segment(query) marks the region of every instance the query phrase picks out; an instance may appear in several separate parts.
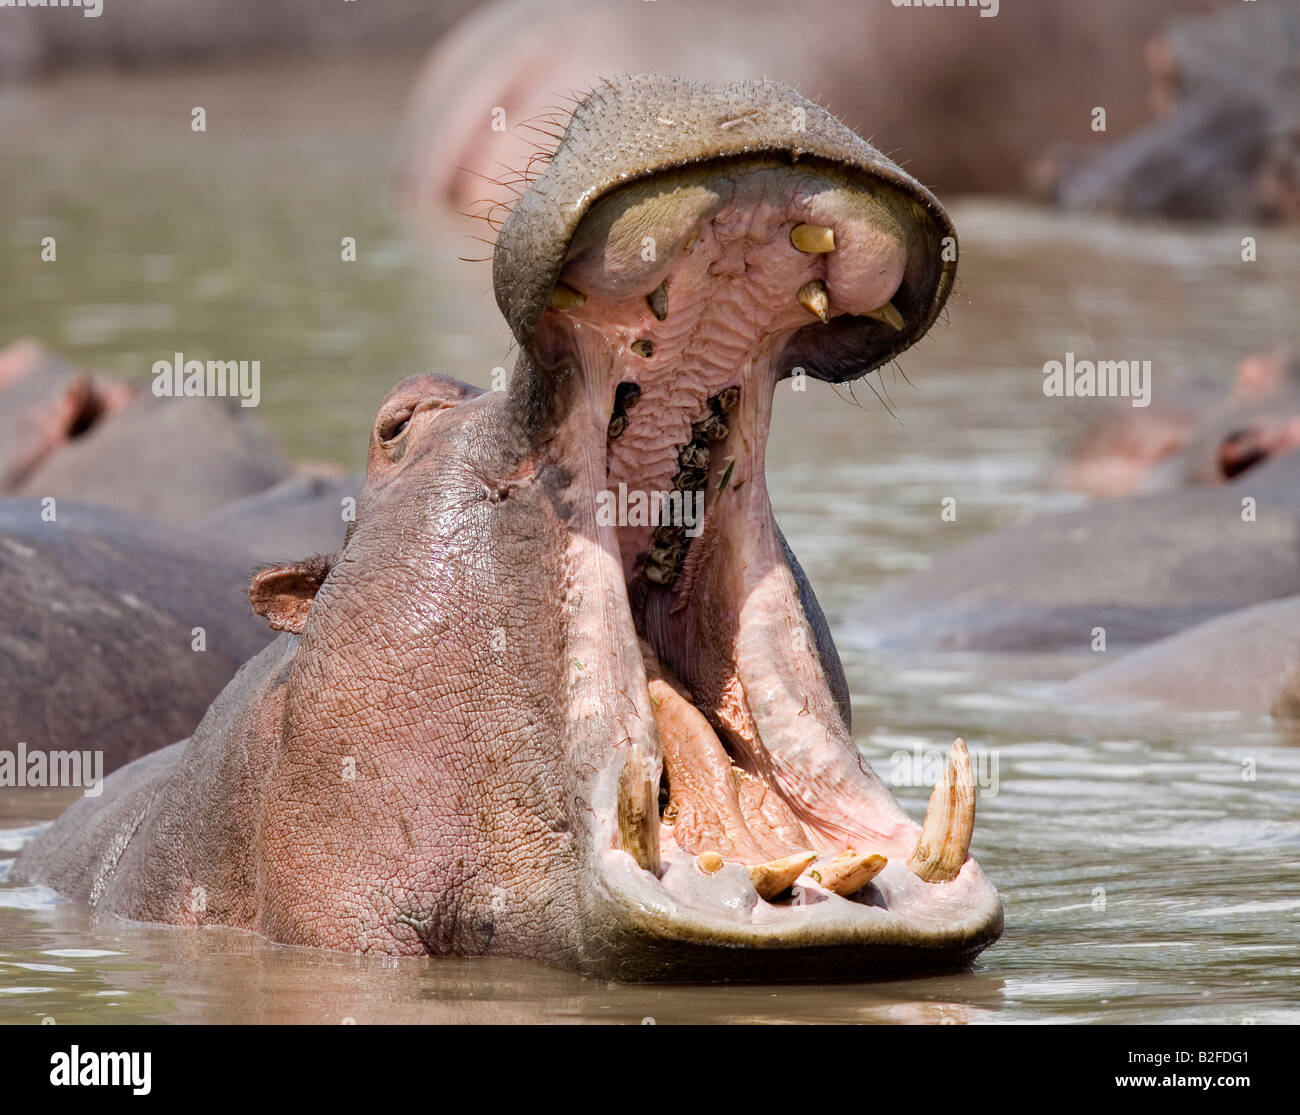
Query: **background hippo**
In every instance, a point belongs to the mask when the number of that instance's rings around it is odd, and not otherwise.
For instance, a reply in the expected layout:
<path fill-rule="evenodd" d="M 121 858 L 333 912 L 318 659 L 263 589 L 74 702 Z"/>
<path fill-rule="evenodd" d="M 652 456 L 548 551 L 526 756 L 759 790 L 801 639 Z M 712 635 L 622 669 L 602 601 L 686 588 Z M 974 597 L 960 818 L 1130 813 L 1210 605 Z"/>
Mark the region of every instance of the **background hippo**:
<path fill-rule="evenodd" d="M 1103 412 L 1080 433 L 1055 474 L 1056 483 L 1091 495 L 1106 497 L 1195 485 L 1219 485 L 1270 459 L 1296 449 L 1300 428 L 1300 361 L 1282 348 L 1245 357 L 1237 366 L 1231 392 L 1203 384 L 1186 384 L 1153 398 L 1150 406 L 1135 409 L 1125 400 L 1098 400 Z"/>
<path fill-rule="evenodd" d="M 1300 66 L 1300 11 L 1287 0 L 1234 6 L 1212 16 L 1196 15 L 1176 20 L 1147 46 L 1156 120 L 1098 151 L 1058 153 L 1054 195 L 1065 207 L 1120 210 L 1138 215 L 1198 219 L 1300 219 Z"/>
<path fill-rule="evenodd" d="M 289 464 L 269 434 L 237 399 L 224 397 L 158 397 L 151 392 L 149 380 L 135 382 L 81 372 L 33 342 L 18 342 L 0 353 L 0 493 L 72 499 L 138 511 L 172 522 L 189 522 L 235 500 L 270 487 L 289 475 Z"/>
<path fill-rule="evenodd" d="M 1237 482 L 1215 489 L 1193 489 L 1114 500 L 1076 511 L 1046 516 L 976 539 L 938 556 L 926 570 L 905 577 L 873 595 L 855 614 L 857 636 L 866 644 L 884 648 L 926 650 L 996 650 L 1087 649 L 1094 639 L 1094 628 L 1105 627 L 1108 646 L 1149 641 L 1235 608 L 1300 592 L 1300 454 L 1291 453 L 1245 473 Z M 1242 500 L 1255 501 L 1248 520 Z"/>
<path fill-rule="evenodd" d="M 0 499 L 0 580 L 4 593 L 4 623 L 0 627 L 0 749 L 12 752 L 19 741 L 42 751 L 91 750 L 102 752 L 107 771 L 190 732 L 212 700 L 241 663 L 268 643 L 266 628 L 249 611 L 245 587 L 251 560 L 242 551 L 135 514 L 62 500 L 54 506 L 55 521 L 47 521 L 43 501 Z"/>
<path fill-rule="evenodd" d="M 815 602 L 792 571 L 768 502 L 763 465 L 774 387 L 793 371 L 838 383 L 864 375 L 923 336 L 943 306 L 956 265 L 942 248 L 953 227 L 930 194 L 824 111 L 776 82 L 710 88 L 647 75 L 604 85 L 583 101 L 550 164 L 511 213 L 495 252 L 495 294 L 521 349 L 510 389 L 449 402 L 423 378 L 399 384 L 377 413 L 358 518 L 339 554 L 264 570 L 252 582 L 253 605 L 285 634 L 236 676 L 189 741 L 126 767 L 95 802 L 80 802 L 24 852 L 13 872 L 137 920 L 238 925 L 286 942 L 381 953 L 522 955 L 622 979 L 837 978 L 964 965 L 1000 933 L 999 899 L 968 853 L 975 788 L 964 745 L 955 744 L 923 827 L 911 822 L 858 753 L 828 677 L 838 668 Z M 605 516 L 613 490 L 698 493 L 704 519 L 651 523 L 634 514 Z"/>
<path fill-rule="evenodd" d="M 1142 44 L 1171 14 L 1188 12 L 1190 0 L 1102 0 L 1070 5 L 1003 3 L 989 19 L 974 6 L 956 12 L 847 0 L 827 0 L 812 19 L 800 5 L 774 2 L 663 0 L 632 5 L 580 0 L 558 7 L 547 0 L 499 0 L 476 10 L 438 43 L 412 96 L 403 181 L 420 203 L 445 200 L 462 209 L 501 196 L 492 181 L 515 182 L 572 103 L 572 90 L 586 89 L 602 75 L 658 68 L 694 79 L 731 80 L 762 73 L 798 86 L 853 125 L 907 151 L 909 172 L 944 191 L 1020 193 L 1031 161 L 1069 137 L 1091 145 L 1090 114 L 1094 105 L 1106 105 L 1112 134 L 1136 127 L 1145 117 L 1146 80 L 1142 65 Z M 1191 2 L 1193 11 L 1215 6 Z"/>
<path fill-rule="evenodd" d="M 1300 595 L 1258 604 L 1222 615 L 1140 648 L 1060 686 L 1056 692 L 1065 702 L 1085 704 L 1124 705 L 1159 703 L 1181 711 L 1238 711 L 1246 715 L 1300 718 Z"/>
<path fill-rule="evenodd" d="M 358 477 L 307 474 L 222 508 L 186 529 L 134 513 L 62 499 L 55 501 L 53 522 L 42 517 L 46 505 L 38 499 L 0 499 L 0 580 L 6 602 L 6 622 L 0 629 L 0 750 L 12 750 L 20 740 L 33 750 L 100 750 L 106 772 L 188 734 L 238 667 L 270 641 L 271 633 L 251 612 L 246 592 L 249 573 L 257 566 L 290 556 L 335 551 L 342 541 L 362 486 Z"/>

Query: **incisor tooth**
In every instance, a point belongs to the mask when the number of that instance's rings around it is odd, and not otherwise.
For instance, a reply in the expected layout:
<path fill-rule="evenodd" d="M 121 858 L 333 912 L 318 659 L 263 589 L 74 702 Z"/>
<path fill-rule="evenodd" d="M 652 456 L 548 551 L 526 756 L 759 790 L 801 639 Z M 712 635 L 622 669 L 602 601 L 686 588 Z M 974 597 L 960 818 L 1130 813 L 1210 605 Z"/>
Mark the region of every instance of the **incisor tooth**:
<path fill-rule="evenodd" d="M 805 308 L 818 317 L 824 324 L 830 321 L 830 304 L 827 289 L 823 281 L 819 280 L 813 280 L 801 288 L 797 293 L 797 299 Z"/>
<path fill-rule="evenodd" d="M 910 869 L 923 880 L 933 883 L 950 881 L 956 877 L 967 857 L 973 829 L 975 813 L 975 786 L 967 749 L 962 739 L 956 739 L 944 772 L 932 792 L 920 838 L 907 862 Z"/>
<path fill-rule="evenodd" d="M 886 856 L 876 853 L 860 854 L 853 851 L 848 851 L 838 855 L 828 863 L 818 869 L 821 886 L 841 896 L 847 896 L 861 889 L 883 869 L 887 862 Z"/>
<path fill-rule="evenodd" d="M 696 863 L 699 869 L 705 874 L 710 875 L 714 874 L 724 866 L 724 860 L 721 854 L 714 850 L 707 850 L 702 852 L 697 856 Z"/>
<path fill-rule="evenodd" d="M 751 880 L 758 894 L 764 899 L 770 899 L 788 889 L 803 872 L 817 857 L 817 853 L 811 851 L 793 855 L 758 865 L 752 865 L 748 868 Z"/>
<path fill-rule="evenodd" d="M 790 243 L 799 251 L 812 254 L 828 253 L 835 250 L 834 230 L 830 227 L 804 223 L 793 226 L 790 235 Z"/>
<path fill-rule="evenodd" d="M 567 311 L 582 305 L 586 300 L 586 296 L 561 281 L 555 285 L 550 297 L 550 306 L 562 312 Z"/>
<path fill-rule="evenodd" d="M 890 325 L 893 329 L 900 331 L 904 329 L 906 323 L 899 311 L 893 306 L 892 302 L 887 302 L 878 308 L 863 315 Z"/>
<path fill-rule="evenodd" d="M 649 776 L 649 766 L 643 744 L 633 743 L 620 776 L 617 815 L 622 849 L 633 857 L 641 868 L 657 876 L 660 868 L 660 857 L 657 795 Z"/>

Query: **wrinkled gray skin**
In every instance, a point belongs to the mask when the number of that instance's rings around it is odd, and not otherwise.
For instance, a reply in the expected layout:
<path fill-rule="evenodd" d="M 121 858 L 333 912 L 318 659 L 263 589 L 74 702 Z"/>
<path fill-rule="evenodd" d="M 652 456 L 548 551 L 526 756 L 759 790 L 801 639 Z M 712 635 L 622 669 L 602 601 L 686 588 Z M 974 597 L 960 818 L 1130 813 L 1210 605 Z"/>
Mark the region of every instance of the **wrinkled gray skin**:
<path fill-rule="evenodd" d="M 884 587 L 854 613 L 853 631 L 869 646 L 894 649 L 1019 651 L 1089 649 L 1095 627 L 1105 627 L 1109 648 L 1151 641 L 1232 609 L 1300 592 L 1300 454 L 1292 453 L 1249 471 L 1236 482 L 1216 489 L 1190 489 L 1150 496 L 1121 498 L 1069 513 L 1040 516 L 1027 523 L 989 534 L 940 554 L 930 567 Z M 1257 521 L 1242 521 L 1242 499 L 1255 498 Z"/>
<path fill-rule="evenodd" d="M 131 513 L 59 500 L 54 523 L 43 521 L 40 500 L 0 499 L 0 582 L 4 599 L 0 638 L 0 748 L 11 751 L 20 740 L 33 749 L 103 751 L 107 771 L 189 733 L 240 664 L 269 642 L 265 625 L 249 611 L 246 588 L 250 560 L 241 552 Z M 194 651 L 195 627 L 205 628 L 205 651 Z"/>
<path fill-rule="evenodd" d="M 332 552 L 345 537 L 344 501 L 358 498 L 360 477 L 309 475 L 289 479 L 266 491 L 228 505 L 186 529 L 134 513 L 59 499 L 54 524 L 41 521 L 42 503 L 34 499 L 0 499 L 0 579 L 7 607 L 0 631 L 0 748 L 11 749 L 20 739 L 32 748 L 101 750 L 107 772 L 190 733 L 239 666 L 274 637 L 248 607 L 247 586 L 249 571 L 286 553 Z M 206 650 L 193 651 L 194 627 L 205 628 Z"/>
<path fill-rule="evenodd" d="M 705 157 L 711 182 L 795 161 L 804 173 L 823 167 L 885 202 L 906 248 L 906 270 L 893 298 L 905 328 L 845 314 L 823 326 L 786 294 L 772 310 L 792 322 L 765 373 L 787 374 L 793 364 L 838 382 L 876 368 L 925 332 L 943 304 L 955 267 L 939 262 L 939 242 L 952 228 L 932 197 L 831 117 L 775 82 L 716 89 L 642 76 L 599 87 L 581 106 L 547 170 L 516 207 L 495 248 L 496 295 L 522 350 L 509 391 L 449 399 L 449 381 L 417 376 L 397 386 L 377 415 L 357 524 L 335 558 L 268 569 L 252 585 L 257 609 L 288 632 L 238 673 L 190 739 L 124 768 L 97 801 L 79 802 L 25 850 L 12 871 L 109 912 L 149 921 L 240 926 L 284 942 L 386 954 L 512 955 L 568 965 L 598 976 L 633 979 L 844 978 L 962 966 L 999 935 L 1003 918 L 995 891 L 968 857 L 950 882 L 925 882 L 904 865 L 919 832 L 856 752 L 829 679 L 831 648 L 805 583 L 795 610 L 747 624 L 738 608 L 799 599 L 758 470 L 714 500 L 721 523 L 741 512 L 729 537 L 707 530 L 695 543 L 720 547 L 683 602 L 726 607 L 699 615 L 698 646 L 734 637 L 739 673 L 778 784 L 819 810 L 807 820 L 887 851 L 889 863 L 857 902 L 827 894 L 795 909 L 760 902 L 740 864 L 705 877 L 689 858 L 664 859 L 656 876 L 627 851 L 617 818 L 621 781 L 657 783 L 662 755 L 632 611 L 640 608 L 659 652 L 691 663 L 692 642 L 665 640 L 673 615 L 648 616 L 671 597 L 638 576 L 629 588 L 615 528 L 596 522 L 596 494 L 606 483 L 606 437 L 616 385 L 562 342 L 565 319 L 547 305 L 572 237 L 591 205 L 632 178 L 659 178 Z M 746 381 L 732 428 L 762 433 L 775 382 Z M 792 252 L 781 237 L 766 258 L 788 268 L 821 266 Z M 798 662 L 797 690 L 786 691 L 770 672 L 788 660 Z M 790 183 L 790 173 L 771 168 L 758 181 Z M 804 132 L 789 130 L 794 108 L 808 114 Z M 761 440 L 745 451 L 761 470 Z M 749 553 L 738 568 L 727 547 Z M 697 701 L 710 679 L 697 673 Z"/>
<path fill-rule="evenodd" d="M 80 500 L 145 513 L 168 522 L 187 523 L 231 502 L 273 486 L 289 474 L 289 462 L 250 410 L 233 398 L 171 398 L 153 396 L 148 382 L 138 383 L 83 373 L 32 342 L 18 342 L 0 354 L 0 494 Z"/>
<path fill-rule="evenodd" d="M 1169 706 L 1182 711 L 1236 711 L 1248 716 L 1300 717 L 1300 595 L 1241 608 L 1124 655 L 1057 688 L 1056 693 L 1062 701 L 1088 705 L 1125 706 L 1151 703 Z"/>
<path fill-rule="evenodd" d="M 1178 20 L 1147 50 L 1159 117 L 1143 128 L 1111 143 L 1101 153 L 1062 152 L 1054 194 L 1061 205 L 1077 209 L 1104 209 L 1138 215 L 1200 220 L 1245 219 L 1300 219 L 1300 70 L 1294 60 L 1300 53 L 1300 12 L 1291 0 L 1260 0 L 1211 17 L 1201 16 Z"/>

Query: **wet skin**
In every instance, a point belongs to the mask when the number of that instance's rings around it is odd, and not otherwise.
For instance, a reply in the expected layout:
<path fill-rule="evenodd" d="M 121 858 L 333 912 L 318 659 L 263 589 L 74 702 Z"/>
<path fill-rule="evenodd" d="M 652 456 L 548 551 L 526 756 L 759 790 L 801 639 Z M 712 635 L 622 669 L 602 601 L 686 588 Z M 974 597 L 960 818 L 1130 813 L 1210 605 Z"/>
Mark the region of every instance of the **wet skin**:
<path fill-rule="evenodd" d="M 646 75 L 601 86 L 580 104 L 558 149 L 505 221 L 493 256 L 497 299 L 521 350 L 509 390 L 485 394 L 433 375 L 399 383 L 376 415 L 357 520 L 338 553 L 266 569 L 252 581 L 253 606 L 285 635 L 240 671 L 190 739 L 120 771 L 97 803 L 79 803 L 27 849 L 13 870 L 108 912 L 148 921 L 239 926 L 290 943 L 377 953 L 521 956 L 621 979 L 839 979 L 964 966 L 1002 931 L 1000 900 L 969 854 L 974 785 L 963 745 L 957 744 L 922 828 L 908 818 L 853 745 L 842 673 L 823 616 L 773 520 L 762 467 L 773 392 L 794 371 L 836 383 L 863 376 L 907 348 L 931 326 L 953 282 L 955 234 L 936 199 L 825 112 L 776 82 L 713 89 Z M 602 495 L 618 489 L 701 492 L 700 530 L 601 518 Z"/>

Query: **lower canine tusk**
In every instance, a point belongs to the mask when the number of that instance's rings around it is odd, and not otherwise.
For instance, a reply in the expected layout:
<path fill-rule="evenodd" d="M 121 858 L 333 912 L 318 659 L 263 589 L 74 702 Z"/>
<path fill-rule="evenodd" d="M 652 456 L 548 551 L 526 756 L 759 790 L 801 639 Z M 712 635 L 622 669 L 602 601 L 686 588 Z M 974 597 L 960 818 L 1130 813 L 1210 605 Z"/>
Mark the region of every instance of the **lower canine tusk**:
<path fill-rule="evenodd" d="M 800 853 L 759 865 L 752 865 L 748 868 L 751 880 L 760 897 L 766 900 L 772 898 L 790 888 L 798 877 L 817 859 L 817 853 L 811 852 Z"/>
<path fill-rule="evenodd" d="M 650 778 L 646 752 L 642 744 L 636 743 L 631 747 L 619 779 L 617 816 L 622 847 L 638 864 L 642 869 L 658 876 L 660 869 L 660 857 L 657 794 Z"/>
<path fill-rule="evenodd" d="M 862 854 L 845 851 L 818 869 L 822 887 L 844 897 L 864 888 L 885 866 L 888 860 L 881 854 Z"/>
<path fill-rule="evenodd" d="M 920 838 L 907 862 L 910 869 L 922 880 L 933 883 L 950 881 L 958 875 L 968 855 L 975 817 L 975 786 L 967 749 L 962 739 L 956 739 L 943 774 L 935 786 L 930 799 Z"/>

